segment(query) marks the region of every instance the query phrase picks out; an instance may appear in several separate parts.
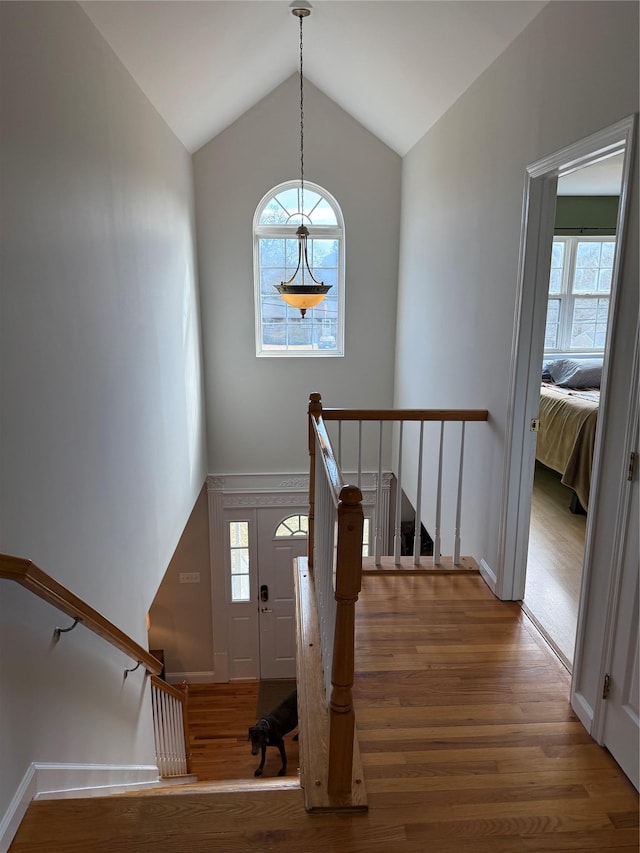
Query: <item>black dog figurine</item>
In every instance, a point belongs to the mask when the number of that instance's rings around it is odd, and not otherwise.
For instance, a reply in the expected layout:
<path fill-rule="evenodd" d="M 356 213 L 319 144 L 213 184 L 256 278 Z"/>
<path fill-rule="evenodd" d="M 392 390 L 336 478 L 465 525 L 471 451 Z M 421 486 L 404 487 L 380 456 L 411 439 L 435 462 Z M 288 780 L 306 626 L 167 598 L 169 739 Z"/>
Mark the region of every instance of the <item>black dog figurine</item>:
<path fill-rule="evenodd" d="M 283 777 L 286 773 L 287 761 L 283 737 L 294 729 L 298 723 L 297 698 L 297 689 L 290 694 L 275 708 L 266 715 L 258 720 L 254 726 L 249 727 L 249 739 L 251 743 L 252 756 L 261 752 L 261 760 L 259 766 L 255 771 L 254 776 L 258 777 L 262 775 L 265 762 L 267 746 L 276 746 L 279 750 L 282 762 L 282 766 L 277 775 Z"/>

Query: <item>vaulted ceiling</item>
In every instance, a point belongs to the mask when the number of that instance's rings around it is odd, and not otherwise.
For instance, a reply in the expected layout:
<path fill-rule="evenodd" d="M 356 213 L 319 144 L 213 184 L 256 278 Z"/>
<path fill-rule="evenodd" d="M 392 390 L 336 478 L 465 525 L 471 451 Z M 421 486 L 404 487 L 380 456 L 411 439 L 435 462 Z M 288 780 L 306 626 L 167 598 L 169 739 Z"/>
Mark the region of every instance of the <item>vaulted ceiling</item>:
<path fill-rule="evenodd" d="M 529 0 L 314 0 L 312 15 L 304 20 L 304 76 L 396 152 L 403 156 L 547 4 Z M 89 0 L 80 4 L 170 127 L 190 152 L 197 150 L 299 69 L 299 22 L 291 13 L 289 0 L 169 0 Z"/>

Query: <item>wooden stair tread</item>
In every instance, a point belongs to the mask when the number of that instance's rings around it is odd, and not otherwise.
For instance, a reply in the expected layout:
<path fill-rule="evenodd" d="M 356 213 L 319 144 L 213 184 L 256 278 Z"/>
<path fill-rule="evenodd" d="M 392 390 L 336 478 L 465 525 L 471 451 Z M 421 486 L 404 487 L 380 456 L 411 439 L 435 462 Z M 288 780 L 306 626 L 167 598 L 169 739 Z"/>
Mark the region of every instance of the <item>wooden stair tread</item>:
<path fill-rule="evenodd" d="M 253 792 L 261 790 L 279 790 L 300 789 L 300 780 L 296 773 L 296 776 L 248 778 L 222 780 L 200 781 L 178 784 L 164 784 L 145 789 L 140 789 L 113 796 L 133 797 L 142 796 L 144 797 L 174 795 L 211 794 L 243 792 Z"/>

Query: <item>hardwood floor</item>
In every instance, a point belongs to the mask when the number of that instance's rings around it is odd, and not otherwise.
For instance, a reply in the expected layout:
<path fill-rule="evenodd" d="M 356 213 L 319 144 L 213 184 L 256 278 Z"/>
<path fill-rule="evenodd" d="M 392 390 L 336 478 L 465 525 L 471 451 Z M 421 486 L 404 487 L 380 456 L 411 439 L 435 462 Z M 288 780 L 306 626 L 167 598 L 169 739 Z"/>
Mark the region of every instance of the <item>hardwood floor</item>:
<path fill-rule="evenodd" d="M 194 718 L 193 737 L 202 736 L 202 766 L 214 775 L 227 765 L 230 779 L 246 774 L 244 785 L 253 790 L 212 791 L 215 782 L 144 796 L 117 796 L 88 800 L 37 801 L 30 806 L 10 853 L 182 853 L 272 851 L 287 853 L 552 853 L 556 852 L 638 851 L 638 794 L 609 754 L 590 738 L 568 705 L 569 675 L 517 604 L 497 601 L 477 574 L 403 576 L 366 576 L 357 610 L 355 707 L 369 807 L 366 813 L 310 815 L 304 811 L 302 790 L 255 787 L 241 738 L 251 704 L 246 685 L 226 686 L 228 709 L 216 708 L 211 719 L 224 737 L 213 737 L 204 708 Z"/>
<path fill-rule="evenodd" d="M 560 475 L 537 462 L 532 500 L 526 586 L 524 602 L 526 609 L 552 644 L 570 672 L 573 660 L 584 553 L 586 526 L 586 516 L 573 514 L 569 509 L 572 491 L 561 483 Z"/>

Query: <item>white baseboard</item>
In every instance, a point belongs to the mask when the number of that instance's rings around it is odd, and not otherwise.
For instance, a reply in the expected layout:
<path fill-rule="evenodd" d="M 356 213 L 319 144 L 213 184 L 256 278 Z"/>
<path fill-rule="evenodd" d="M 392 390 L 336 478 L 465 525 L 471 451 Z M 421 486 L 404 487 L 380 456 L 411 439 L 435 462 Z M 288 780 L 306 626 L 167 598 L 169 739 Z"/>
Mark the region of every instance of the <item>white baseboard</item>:
<path fill-rule="evenodd" d="M 36 772 L 35 765 L 31 764 L 17 790 L 5 814 L 0 822 L 0 853 L 7 853 L 10 845 L 26 812 L 28 805 L 37 793 L 36 784 Z"/>
<path fill-rule="evenodd" d="M 0 823 L 0 853 L 6 853 L 27 810 L 29 803 L 34 799 L 53 799 L 71 797 L 77 798 L 81 797 L 102 796 L 143 788 L 153 787 L 160 784 L 158 768 L 154 765 L 119 765 L 32 763 L 28 769 Z"/>
<path fill-rule="evenodd" d="M 193 683 L 207 684 L 216 682 L 214 671 L 197 671 L 193 672 L 166 672 L 166 681 L 171 684 L 178 684 L 182 681 Z"/>
<path fill-rule="evenodd" d="M 592 734 L 592 729 L 594 717 L 594 712 L 592 707 L 587 701 L 582 693 L 578 692 L 573 692 L 570 698 L 571 706 L 588 733 Z"/>
<path fill-rule="evenodd" d="M 482 558 L 479 564 L 479 572 L 483 579 L 494 595 L 496 594 L 497 582 L 497 576 L 485 560 Z"/>

